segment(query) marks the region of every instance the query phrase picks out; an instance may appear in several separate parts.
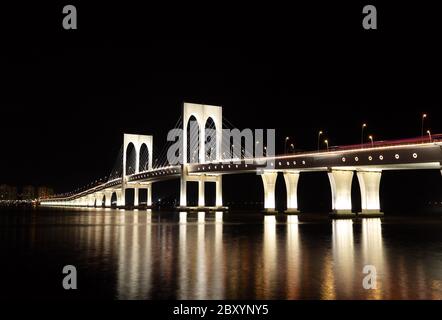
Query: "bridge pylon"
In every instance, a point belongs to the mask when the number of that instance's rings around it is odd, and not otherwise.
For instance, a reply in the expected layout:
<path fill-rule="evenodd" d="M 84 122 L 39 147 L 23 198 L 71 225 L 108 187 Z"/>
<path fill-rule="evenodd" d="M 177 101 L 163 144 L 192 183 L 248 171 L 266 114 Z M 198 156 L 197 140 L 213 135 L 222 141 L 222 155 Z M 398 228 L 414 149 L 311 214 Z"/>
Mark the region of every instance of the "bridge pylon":
<path fill-rule="evenodd" d="M 121 195 L 118 201 L 118 207 L 125 207 L 126 205 L 125 190 L 131 186 L 128 183 L 128 176 L 131 174 L 136 174 L 140 172 L 140 165 L 141 151 L 144 146 L 147 151 L 147 164 L 141 169 L 148 170 L 152 169 L 153 141 L 153 135 L 125 134 L 123 136 L 123 159 L 122 176 Z M 135 157 L 135 161 L 134 168 L 131 167 L 129 172 L 127 165 L 128 149 L 131 144 L 134 149 Z M 138 189 L 136 186 L 134 189 L 134 206 L 138 206 Z M 151 186 L 148 187 L 151 189 Z M 148 193 L 149 196 L 149 190 Z"/>
<path fill-rule="evenodd" d="M 180 181 L 180 209 L 190 208 L 187 204 L 187 182 L 198 182 L 198 200 L 196 209 L 208 208 L 205 204 L 205 183 L 213 182 L 216 186 L 216 197 L 214 209 L 219 209 L 223 207 L 222 194 L 222 174 L 188 174 L 187 168 L 190 163 L 208 163 L 212 161 L 221 161 L 222 132 L 222 107 L 218 106 L 188 103 L 183 103 L 183 146 L 182 167 Z"/>

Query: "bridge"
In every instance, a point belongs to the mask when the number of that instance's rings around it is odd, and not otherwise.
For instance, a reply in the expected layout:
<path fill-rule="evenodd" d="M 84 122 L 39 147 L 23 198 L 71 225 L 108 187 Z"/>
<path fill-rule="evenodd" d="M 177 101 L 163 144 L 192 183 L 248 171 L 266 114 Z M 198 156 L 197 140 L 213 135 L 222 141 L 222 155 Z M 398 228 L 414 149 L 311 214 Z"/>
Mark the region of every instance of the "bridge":
<path fill-rule="evenodd" d="M 123 143 L 121 176 L 109 176 L 108 181 L 97 183 L 88 188 L 39 200 L 42 206 L 117 207 L 122 208 L 126 207 L 126 189 L 134 189 L 134 207 L 139 207 L 139 190 L 147 191 L 147 199 L 144 205 L 148 208 L 152 206 L 152 186 L 157 182 L 173 179 L 180 179 L 180 198 L 177 210 L 224 210 L 222 190 L 222 177 L 226 175 L 244 173 L 260 174 L 264 190 L 264 210 L 268 213 L 275 213 L 275 187 L 278 174 L 283 174 L 287 195 L 287 214 L 298 214 L 298 199 L 297 192 L 299 176 L 304 172 L 319 171 L 327 172 L 332 194 L 332 215 L 340 217 L 352 217 L 351 187 L 354 173 L 360 185 L 362 211 L 358 214 L 366 216 L 382 216 L 380 205 L 380 182 L 384 170 L 435 169 L 442 170 L 442 135 L 432 135 L 411 139 L 375 142 L 350 146 L 332 147 L 324 151 L 304 152 L 276 155 L 262 145 L 260 154 L 253 155 L 242 147 L 234 145 L 230 139 L 223 138 L 223 126 L 222 107 L 207 105 L 184 103 L 182 115 L 182 130 L 183 138 L 177 156 L 181 162 L 172 164 L 166 160 L 163 164 L 152 165 L 153 145 L 153 136 L 147 135 L 124 134 Z M 194 207 L 188 206 L 187 195 L 187 182 L 198 182 L 198 205 Z M 215 183 L 215 206 L 207 207 L 204 196 L 206 182 Z M 264 144 L 262 135 L 260 141 L 255 138 L 256 148 L 259 143 Z M 212 129 L 214 134 L 208 138 L 207 132 Z M 192 121 L 197 125 L 193 128 L 189 125 Z M 168 150 L 163 150 L 162 154 L 170 151 L 170 145 Z"/>

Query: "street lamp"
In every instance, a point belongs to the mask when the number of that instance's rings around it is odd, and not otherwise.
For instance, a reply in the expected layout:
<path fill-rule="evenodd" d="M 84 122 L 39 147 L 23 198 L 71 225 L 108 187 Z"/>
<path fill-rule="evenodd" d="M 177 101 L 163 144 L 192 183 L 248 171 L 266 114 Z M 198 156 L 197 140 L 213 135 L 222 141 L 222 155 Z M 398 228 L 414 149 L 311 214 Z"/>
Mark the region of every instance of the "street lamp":
<path fill-rule="evenodd" d="M 369 139 L 371 142 L 372 147 L 374 147 L 373 136 L 371 135 L 369 135 Z"/>
<path fill-rule="evenodd" d="M 287 142 L 288 142 L 290 138 L 288 136 L 285 138 L 284 147 L 284 154 L 288 153 L 287 152 Z"/>
<path fill-rule="evenodd" d="M 421 125 L 421 132 L 422 144 L 424 141 L 424 122 L 427 117 L 427 114 L 425 113 L 422 114 Z"/>
<path fill-rule="evenodd" d="M 327 139 L 325 139 L 324 142 L 326 145 L 326 150 L 329 151 L 329 144 Z"/>
<path fill-rule="evenodd" d="M 430 130 L 427 130 L 427 133 L 429 137 L 429 142 L 431 143 L 432 142 L 432 138 Z"/>
<path fill-rule="evenodd" d="M 319 131 L 318 134 L 317 147 L 318 152 L 320 148 L 320 138 L 323 133 L 323 131 Z"/>
<path fill-rule="evenodd" d="M 361 133 L 361 148 L 363 148 L 363 140 L 364 136 L 363 133 L 364 135 L 364 130 L 367 126 L 366 123 L 364 123 L 362 124 Z"/>
<path fill-rule="evenodd" d="M 294 144 L 292 143 L 290 145 L 291 151 L 293 154 L 294 150 Z"/>

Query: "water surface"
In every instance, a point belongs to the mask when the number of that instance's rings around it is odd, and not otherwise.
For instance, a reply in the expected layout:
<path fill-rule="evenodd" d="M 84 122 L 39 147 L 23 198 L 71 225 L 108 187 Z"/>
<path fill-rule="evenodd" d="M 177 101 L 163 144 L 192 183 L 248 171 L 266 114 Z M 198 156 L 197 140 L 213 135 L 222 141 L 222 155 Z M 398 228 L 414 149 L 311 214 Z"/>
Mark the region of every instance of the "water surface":
<path fill-rule="evenodd" d="M 423 217 L 405 218 L 393 217 L 347 220 L 330 220 L 326 215 L 284 216 L 264 216 L 260 214 L 232 212 L 224 213 L 192 213 L 137 211 L 102 209 L 41 209 L 0 212 L 0 256 L 1 298 L 110 299 L 442 299 L 442 219 Z M 78 272 L 78 290 L 65 291 L 62 287 L 62 270 L 64 265 L 74 265 Z M 367 290 L 362 287 L 364 265 L 374 265 L 377 272 L 376 289 Z"/>

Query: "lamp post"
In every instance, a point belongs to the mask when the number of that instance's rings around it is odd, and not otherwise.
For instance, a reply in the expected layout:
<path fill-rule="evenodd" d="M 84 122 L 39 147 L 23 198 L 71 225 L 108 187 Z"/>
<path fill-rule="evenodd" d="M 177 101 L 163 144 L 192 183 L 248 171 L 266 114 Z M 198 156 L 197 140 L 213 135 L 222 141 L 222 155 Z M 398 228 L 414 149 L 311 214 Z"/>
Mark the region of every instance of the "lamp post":
<path fill-rule="evenodd" d="M 324 142 L 326 145 L 326 149 L 328 153 L 329 150 L 329 144 L 327 139 L 325 139 Z"/>
<path fill-rule="evenodd" d="M 362 124 L 361 133 L 361 148 L 363 148 L 363 140 L 364 136 L 363 133 L 364 135 L 364 130 L 367 126 L 366 123 L 364 123 Z"/>
<path fill-rule="evenodd" d="M 290 138 L 288 136 L 285 138 L 284 147 L 284 154 L 287 154 L 287 142 L 288 142 Z"/>
<path fill-rule="evenodd" d="M 291 151 L 289 152 L 293 153 L 294 151 L 294 145 L 292 142 L 290 145 L 290 149 Z"/>
<path fill-rule="evenodd" d="M 429 142 L 431 143 L 432 142 L 432 138 L 430 130 L 427 130 L 427 133 L 429 137 Z"/>
<path fill-rule="evenodd" d="M 425 113 L 422 114 L 421 123 L 421 134 L 422 144 L 424 141 L 424 122 L 427 117 L 427 114 Z"/>
<path fill-rule="evenodd" d="M 373 136 L 371 135 L 369 135 L 369 139 L 371 142 L 371 146 L 374 147 Z"/>
<path fill-rule="evenodd" d="M 317 145 L 317 149 L 319 152 L 320 148 L 320 138 L 323 133 L 323 131 L 319 131 L 318 134 Z"/>

